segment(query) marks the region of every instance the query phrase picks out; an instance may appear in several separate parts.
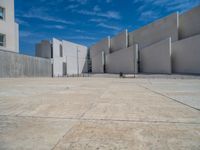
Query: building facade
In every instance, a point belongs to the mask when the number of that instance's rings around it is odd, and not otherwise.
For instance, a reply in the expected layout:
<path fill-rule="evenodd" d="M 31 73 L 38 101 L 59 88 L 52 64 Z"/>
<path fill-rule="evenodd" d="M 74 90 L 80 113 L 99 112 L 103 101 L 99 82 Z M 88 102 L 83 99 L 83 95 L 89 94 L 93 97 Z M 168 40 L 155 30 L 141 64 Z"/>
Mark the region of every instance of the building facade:
<path fill-rule="evenodd" d="M 14 0 L 0 0 L 0 50 L 9 51 L 18 53 L 19 51 L 19 28 L 17 23 L 15 23 L 14 6 Z"/>
<path fill-rule="evenodd" d="M 143 27 L 131 32 L 129 32 L 126 30 L 111 38 L 109 37 L 103 39 L 98 42 L 90 47 L 90 54 L 92 62 L 92 73 L 119 73 L 132 74 L 136 73 L 159 74 L 169 74 L 173 73 L 184 74 L 200 74 L 200 9 L 200 5 L 182 14 L 176 13 L 170 15 L 161 19 L 155 21 Z"/>
<path fill-rule="evenodd" d="M 9 77 L 51 77 L 52 75 L 51 60 L 42 58 L 35 57 L 19 54 L 19 48 L 18 25 L 15 21 L 14 8 L 14 0 L 0 0 L 0 77 L 6 78 Z"/>
<path fill-rule="evenodd" d="M 70 75 L 74 75 L 86 73 L 88 72 L 88 48 L 85 46 L 67 41 L 63 40 L 61 41 L 57 39 L 53 38 L 54 39 L 50 42 L 51 41 L 42 41 L 36 45 L 36 56 L 38 57 L 47 58 L 51 59 L 52 65 L 52 76 L 56 77 L 60 77 Z"/>

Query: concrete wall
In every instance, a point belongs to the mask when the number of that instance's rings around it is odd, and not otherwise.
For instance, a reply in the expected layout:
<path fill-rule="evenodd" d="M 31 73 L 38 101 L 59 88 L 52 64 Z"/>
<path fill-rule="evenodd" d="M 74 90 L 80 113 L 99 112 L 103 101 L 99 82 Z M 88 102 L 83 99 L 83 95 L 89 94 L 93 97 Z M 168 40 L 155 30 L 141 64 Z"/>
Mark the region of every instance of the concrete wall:
<path fill-rule="evenodd" d="M 116 37 L 111 38 L 110 43 L 110 47 L 111 45 L 110 50 L 112 52 L 114 52 L 119 50 L 124 49 L 128 47 L 128 31 L 126 30 L 122 32 L 115 36 Z"/>
<path fill-rule="evenodd" d="M 169 37 L 171 37 L 173 42 L 178 40 L 178 13 L 176 13 L 156 21 L 142 28 L 137 30 L 130 33 L 129 34 L 129 45 L 138 44 L 139 44 L 139 49 L 149 46 L 155 43 L 165 39 Z"/>
<path fill-rule="evenodd" d="M 63 76 L 63 62 L 66 62 L 66 58 L 60 57 L 60 45 L 62 45 L 62 42 L 54 38 L 53 39 L 52 45 L 53 51 L 53 76 L 56 77 Z"/>
<path fill-rule="evenodd" d="M 104 39 L 94 45 L 90 47 L 90 55 L 92 63 L 92 72 L 95 73 L 102 73 L 104 72 L 102 58 L 102 52 L 106 53 L 104 54 L 109 54 L 110 52 L 110 37 L 108 37 Z"/>
<path fill-rule="evenodd" d="M 140 69 L 142 73 L 157 73 L 170 74 L 171 72 L 171 38 L 169 38 L 167 39 L 162 41 L 145 48 L 141 50 L 140 51 Z"/>
<path fill-rule="evenodd" d="M 104 73 L 103 64 L 102 59 L 103 61 L 102 56 L 102 52 L 100 53 L 99 54 L 92 57 L 92 72 L 95 73 Z"/>
<path fill-rule="evenodd" d="M 63 55 L 67 57 L 67 74 L 77 74 L 86 73 L 88 71 L 87 64 L 87 60 L 88 48 L 85 46 L 78 44 L 67 41 L 62 41 L 63 49 Z"/>
<path fill-rule="evenodd" d="M 182 39 L 199 34 L 200 34 L 200 6 L 199 6 L 180 15 L 180 23 L 179 38 Z"/>
<path fill-rule="evenodd" d="M 34 57 L 23 55 L 18 54 L 10 52 L 2 51 L 0 49 L 0 77 L 51 77 L 52 74 L 51 69 L 51 63 L 50 59 L 46 59 Z"/>
<path fill-rule="evenodd" d="M 40 43 L 36 44 L 36 48 L 35 46 L 36 52 L 36 57 L 49 58 L 51 58 L 51 52 L 52 54 L 51 50 L 52 52 L 51 43 L 49 41 L 45 40 L 41 41 Z"/>
<path fill-rule="evenodd" d="M 19 52 L 19 41 L 18 28 L 18 24 L 15 23 L 14 17 L 14 0 L 0 0 L 0 6 L 4 8 L 5 10 L 5 20 L 0 20 L 0 33 L 6 35 L 6 45 L 2 47 L 1 45 L 0 48 L 0 49 L 8 51 L 17 52 Z"/>
<path fill-rule="evenodd" d="M 15 52 L 17 52 L 18 54 L 19 50 L 19 24 L 15 23 Z"/>
<path fill-rule="evenodd" d="M 104 39 L 94 45 L 90 47 L 90 52 L 91 58 L 94 56 L 101 54 L 103 50 L 106 54 L 110 53 L 110 37 L 108 37 Z"/>
<path fill-rule="evenodd" d="M 138 70 L 137 65 L 138 59 L 137 61 L 138 55 L 137 57 L 138 51 L 138 47 L 139 46 L 135 45 L 128 48 L 122 49 L 121 50 L 107 55 L 106 60 L 106 72 L 109 73 L 120 73 L 120 72 L 128 74 L 133 74 L 135 72 L 136 74 Z"/>
<path fill-rule="evenodd" d="M 172 44 L 172 56 L 173 72 L 175 73 L 192 74 L 200 74 L 200 34 L 180 41 L 178 41 Z"/>
<path fill-rule="evenodd" d="M 52 46 L 53 44 L 53 72 L 54 76 L 61 76 L 68 75 L 79 74 L 88 72 L 87 61 L 88 48 L 85 46 L 67 41 L 60 41 L 54 38 L 53 41 Z M 60 46 L 62 46 L 63 55 L 61 57 L 60 54 Z M 64 69 L 63 70 L 63 66 L 64 62 L 66 64 L 66 68 Z M 66 70 L 66 74 L 65 75 L 65 71 L 64 70 Z"/>
<path fill-rule="evenodd" d="M 53 65 L 53 76 L 56 77 L 60 77 L 64 76 L 63 67 L 63 63 L 66 62 L 66 58 L 61 58 L 57 57 L 56 59 L 52 59 Z"/>

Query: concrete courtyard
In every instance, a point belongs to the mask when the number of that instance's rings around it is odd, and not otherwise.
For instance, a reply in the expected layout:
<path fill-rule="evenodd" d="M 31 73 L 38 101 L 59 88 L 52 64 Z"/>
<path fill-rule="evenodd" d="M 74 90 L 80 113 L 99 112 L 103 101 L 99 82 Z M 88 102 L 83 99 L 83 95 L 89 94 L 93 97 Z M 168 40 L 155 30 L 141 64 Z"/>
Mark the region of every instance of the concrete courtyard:
<path fill-rule="evenodd" d="M 91 78 L 36 78 L 0 79 L 0 150 L 7 150 L 61 150 L 145 150 L 200 150 L 200 79 L 155 79 L 151 78 L 135 79 L 105 78 L 93 77 Z"/>

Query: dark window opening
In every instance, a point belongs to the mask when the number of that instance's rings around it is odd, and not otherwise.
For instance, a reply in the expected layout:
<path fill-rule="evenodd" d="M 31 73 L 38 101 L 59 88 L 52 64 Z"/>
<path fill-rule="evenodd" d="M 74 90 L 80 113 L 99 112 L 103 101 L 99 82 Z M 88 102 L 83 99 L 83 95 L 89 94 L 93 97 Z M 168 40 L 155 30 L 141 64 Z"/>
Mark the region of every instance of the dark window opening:
<path fill-rule="evenodd" d="M 63 57 L 63 49 L 61 44 L 60 47 L 60 57 Z"/>
<path fill-rule="evenodd" d="M 0 8 L 0 19 L 3 20 L 5 19 L 5 9 L 1 7 Z"/>
<path fill-rule="evenodd" d="M 4 34 L 0 34 L 0 46 L 5 46 L 6 38 Z"/>

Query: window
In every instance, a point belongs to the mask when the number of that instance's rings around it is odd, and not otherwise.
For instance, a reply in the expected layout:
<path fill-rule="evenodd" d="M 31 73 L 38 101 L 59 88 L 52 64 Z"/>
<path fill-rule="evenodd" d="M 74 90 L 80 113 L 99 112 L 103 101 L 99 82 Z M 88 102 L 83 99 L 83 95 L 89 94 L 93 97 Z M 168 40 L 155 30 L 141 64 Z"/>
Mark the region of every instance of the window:
<path fill-rule="evenodd" d="M 61 44 L 60 47 L 60 57 L 63 57 L 63 49 Z"/>
<path fill-rule="evenodd" d="M 5 40 L 6 42 L 5 38 L 5 35 L 4 34 L 0 34 L 0 46 L 5 46 Z"/>
<path fill-rule="evenodd" d="M 3 20 L 5 19 L 5 12 L 4 8 L 0 7 L 0 19 Z"/>

